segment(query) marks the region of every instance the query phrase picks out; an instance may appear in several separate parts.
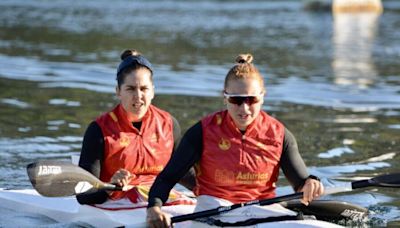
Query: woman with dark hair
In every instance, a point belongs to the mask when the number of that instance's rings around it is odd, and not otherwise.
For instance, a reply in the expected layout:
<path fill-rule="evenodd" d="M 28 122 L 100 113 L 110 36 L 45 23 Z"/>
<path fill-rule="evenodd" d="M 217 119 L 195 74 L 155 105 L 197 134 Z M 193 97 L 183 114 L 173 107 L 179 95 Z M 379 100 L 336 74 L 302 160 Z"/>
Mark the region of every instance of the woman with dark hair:
<path fill-rule="evenodd" d="M 154 96 L 153 69 L 150 63 L 145 57 L 135 50 L 126 50 L 121 55 L 121 61 L 117 70 L 117 78 L 116 94 L 120 103 L 110 111 L 98 117 L 88 127 L 85 133 L 79 162 L 79 166 L 93 174 L 101 180 L 131 189 L 127 191 L 117 191 L 111 192 L 103 191 L 91 192 L 78 195 L 77 199 L 80 204 L 102 204 L 108 199 L 117 200 L 126 197 L 135 204 L 141 201 L 146 201 L 149 189 L 157 175 L 164 167 L 168 161 L 180 136 L 180 127 L 176 119 L 167 112 L 152 105 L 152 100 Z M 191 188 L 194 184 L 194 179 L 188 175 L 188 180 L 181 183 L 186 187 Z"/>

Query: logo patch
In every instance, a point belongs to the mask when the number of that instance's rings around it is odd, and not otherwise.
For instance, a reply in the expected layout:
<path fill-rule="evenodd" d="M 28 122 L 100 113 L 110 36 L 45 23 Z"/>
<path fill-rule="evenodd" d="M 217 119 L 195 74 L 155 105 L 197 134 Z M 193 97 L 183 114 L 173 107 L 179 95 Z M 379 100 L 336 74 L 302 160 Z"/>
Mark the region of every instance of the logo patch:
<path fill-rule="evenodd" d="M 229 149 L 230 149 L 231 145 L 230 141 L 227 139 L 221 138 L 218 144 L 218 145 L 220 149 L 225 151 Z"/>
<path fill-rule="evenodd" d="M 346 209 L 340 214 L 345 217 L 350 218 L 354 221 L 364 221 L 362 220 L 366 218 L 366 216 L 365 212 L 358 211 L 349 209 Z"/>
<path fill-rule="evenodd" d="M 59 174 L 63 171 L 62 170 L 60 166 L 52 166 L 43 165 L 39 166 L 39 169 L 38 176 L 54 174 L 57 175 L 55 174 Z"/>
<path fill-rule="evenodd" d="M 214 175 L 215 181 L 222 184 L 233 184 L 235 181 L 235 173 L 232 171 L 231 171 L 224 169 L 216 169 Z"/>
<path fill-rule="evenodd" d="M 130 144 L 130 140 L 129 137 L 125 136 L 123 136 L 120 140 L 120 146 L 125 147 L 126 147 Z"/>

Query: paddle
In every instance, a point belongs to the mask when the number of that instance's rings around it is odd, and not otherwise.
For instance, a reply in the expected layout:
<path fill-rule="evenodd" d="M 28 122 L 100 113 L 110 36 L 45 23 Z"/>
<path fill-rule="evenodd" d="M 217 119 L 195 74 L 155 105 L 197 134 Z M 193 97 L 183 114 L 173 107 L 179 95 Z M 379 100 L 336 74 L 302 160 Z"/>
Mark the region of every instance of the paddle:
<path fill-rule="evenodd" d="M 31 184 L 42 196 L 53 197 L 70 196 L 75 195 L 89 191 L 100 190 L 107 190 L 114 191 L 123 189 L 120 187 L 115 185 L 102 182 L 90 173 L 83 169 L 69 162 L 50 160 L 37 161 L 39 162 L 32 163 L 27 166 L 27 171 Z"/>
<path fill-rule="evenodd" d="M 301 199 L 304 193 L 300 192 L 268 199 L 250 201 L 248 202 L 235 204 L 228 206 L 223 206 L 213 209 L 207 210 L 179 216 L 172 217 L 170 222 L 174 223 L 201 218 L 218 215 L 239 208 L 252 205 L 258 205 L 260 206 L 273 204 L 296 199 Z M 355 189 L 367 187 L 385 187 L 400 188 L 400 173 L 394 173 L 392 174 L 386 174 L 375 177 L 370 179 L 355 181 L 350 183 L 346 186 L 326 189 L 324 195 L 342 192 L 351 191 Z"/>
<path fill-rule="evenodd" d="M 311 215 L 315 216 L 319 220 L 331 221 L 335 220 L 338 221 L 342 220 L 361 221 L 368 215 L 368 209 L 363 207 L 346 202 L 341 201 L 329 200 L 313 200 L 309 205 L 305 205 L 299 200 L 292 200 L 278 203 L 287 209 L 295 211 L 300 212 L 305 215 Z"/>

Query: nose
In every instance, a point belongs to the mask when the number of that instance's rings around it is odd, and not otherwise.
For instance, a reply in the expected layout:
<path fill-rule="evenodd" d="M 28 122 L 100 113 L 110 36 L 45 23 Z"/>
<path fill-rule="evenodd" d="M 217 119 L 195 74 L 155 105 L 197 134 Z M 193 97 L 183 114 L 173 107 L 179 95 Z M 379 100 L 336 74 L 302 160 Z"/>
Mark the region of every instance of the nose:
<path fill-rule="evenodd" d="M 143 94 L 143 92 L 139 89 L 135 89 L 132 94 L 134 98 L 141 98 Z"/>
<path fill-rule="evenodd" d="M 239 109 L 244 111 L 248 111 L 250 109 L 250 105 L 245 102 L 243 102 L 240 106 L 239 104 Z"/>

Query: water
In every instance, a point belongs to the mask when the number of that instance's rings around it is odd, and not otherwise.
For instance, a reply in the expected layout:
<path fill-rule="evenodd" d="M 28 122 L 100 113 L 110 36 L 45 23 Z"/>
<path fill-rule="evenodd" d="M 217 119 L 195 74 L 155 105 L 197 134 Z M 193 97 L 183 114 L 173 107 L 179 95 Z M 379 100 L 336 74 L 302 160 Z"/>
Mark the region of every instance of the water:
<path fill-rule="evenodd" d="M 266 79 L 267 93 L 264 109 L 280 119 L 296 135 L 303 157 L 311 172 L 325 178 L 325 183 L 338 185 L 358 177 L 369 177 L 389 172 L 398 172 L 400 146 L 399 142 L 400 124 L 400 45 L 398 41 L 400 34 L 400 3 L 396 1 L 384 1 L 384 14 L 333 15 L 329 12 L 312 12 L 304 9 L 305 3 L 301 1 L 121 1 L 30 1 L 0 1 L 0 116 L 0 188 L 22 189 L 31 187 L 25 172 L 25 165 L 38 159 L 68 159 L 70 155 L 78 155 L 84 132 L 88 123 L 98 115 L 115 105 L 115 72 L 120 53 L 127 48 L 137 48 L 150 59 L 155 68 L 156 104 L 172 113 L 180 122 L 184 130 L 208 113 L 223 108 L 220 96 L 224 77 L 237 54 L 251 52 L 254 56 L 254 61 Z M 374 226 L 397 226 L 400 221 L 399 192 L 392 189 L 372 188 L 328 197 L 347 201 L 366 207 L 375 212 L 372 218 Z M 282 187 L 278 193 L 290 193 L 289 187 Z M 288 185 L 282 176 L 281 186 Z"/>

